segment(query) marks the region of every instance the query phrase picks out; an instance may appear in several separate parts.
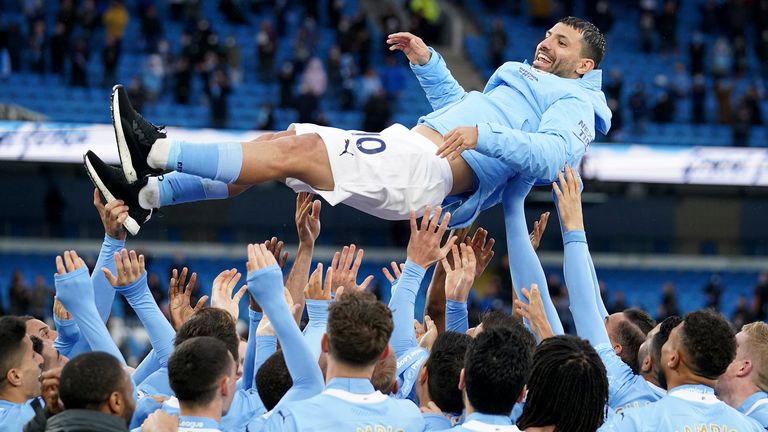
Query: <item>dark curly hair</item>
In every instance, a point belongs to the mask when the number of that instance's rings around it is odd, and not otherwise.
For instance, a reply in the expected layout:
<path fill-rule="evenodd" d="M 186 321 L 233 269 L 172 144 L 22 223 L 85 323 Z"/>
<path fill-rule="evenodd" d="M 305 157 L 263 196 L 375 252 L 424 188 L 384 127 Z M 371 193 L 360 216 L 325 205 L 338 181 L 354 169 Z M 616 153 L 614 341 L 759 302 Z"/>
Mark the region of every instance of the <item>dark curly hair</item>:
<path fill-rule="evenodd" d="M 376 299 L 372 293 L 366 292 L 350 292 L 335 300 L 329 308 L 327 330 L 329 353 L 334 359 L 351 366 L 360 367 L 369 366 L 374 364 L 387 347 L 393 328 L 392 314 L 388 307 Z"/>
<path fill-rule="evenodd" d="M 523 412 L 516 425 L 522 430 L 534 427 L 554 426 L 556 431 L 581 432 L 594 432 L 603 424 L 606 413 L 606 406 L 608 399 L 608 381 L 605 367 L 596 351 L 587 341 L 571 335 L 562 335 L 546 339 L 539 345 L 534 354 L 531 375 L 528 384 L 529 389 Z"/>
<path fill-rule="evenodd" d="M 684 349 L 687 358 L 686 362 L 693 373 L 709 379 L 716 379 L 723 374 L 735 357 L 736 351 L 736 343 L 734 331 L 726 319 L 721 315 L 708 309 L 688 313 L 685 317 L 680 332 L 680 344 Z"/>

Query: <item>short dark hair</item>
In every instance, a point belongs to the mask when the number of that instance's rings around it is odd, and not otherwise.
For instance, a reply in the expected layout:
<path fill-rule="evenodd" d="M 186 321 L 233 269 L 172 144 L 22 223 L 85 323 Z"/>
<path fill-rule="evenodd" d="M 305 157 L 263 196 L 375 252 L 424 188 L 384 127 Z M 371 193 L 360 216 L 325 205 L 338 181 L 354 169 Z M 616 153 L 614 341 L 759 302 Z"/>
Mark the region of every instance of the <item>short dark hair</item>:
<path fill-rule="evenodd" d="M 693 373 L 709 379 L 716 379 L 723 374 L 735 357 L 736 351 L 736 344 L 734 331 L 728 322 L 720 314 L 708 309 L 688 313 L 685 317 L 680 332 L 680 343 L 686 354 L 686 363 Z"/>
<path fill-rule="evenodd" d="M 620 322 L 617 327 L 616 334 L 616 341 L 622 348 L 620 356 L 623 362 L 631 368 L 634 374 L 638 374 L 640 369 L 639 358 L 639 351 L 640 347 L 645 340 L 645 336 L 639 327 L 627 320 Z"/>
<path fill-rule="evenodd" d="M 659 330 L 652 338 L 650 342 L 649 353 L 654 359 L 656 378 L 661 388 L 667 389 L 667 381 L 663 369 L 660 364 L 661 358 L 661 351 L 663 346 L 667 341 L 672 330 L 680 324 L 683 320 L 678 316 L 674 315 L 664 319 L 660 325 Z"/>
<path fill-rule="evenodd" d="M 606 40 L 604 35 L 595 25 L 588 21 L 580 18 L 569 16 L 558 21 L 580 32 L 582 36 L 583 42 L 582 55 L 591 59 L 595 62 L 595 69 L 601 64 L 606 51 Z"/>
<path fill-rule="evenodd" d="M 645 311 L 639 308 L 630 308 L 623 311 L 625 318 L 637 326 L 642 332 L 644 336 L 648 334 L 658 323 Z"/>
<path fill-rule="evenodd" d="M 534 354 L 531 374 L 528 385 L 527 399 L 517 426 L 522 430 L 529 428 L 555 425 L 555 431 L 594 431 L 603 423 L 608 396 L 608 381 L 605 367 L 595 349 L 586 341 L 572 335 L 562 335 L 546 339 L 539 345 Z"/>
<path fill-rule="evenodd" d="M 464 365 L 464 360 L 467 350 L 472 338 L 462 333 L 448 331 L 439 335 L 435 341 L 425 364 L 428 375 L 428 388 L 431 399 L 438 405 L 442 411 L 457 414 L 461 413 L 464 407 L 462 393 L 458 388 L 461 370 Z"/>
<path fill-rule="evenodd" d="M 237 368 L 226 345 L 221 341 L 211 336 L 201 336 L 186 340 L 177 346 L 168 361 L 168 373 L 169 383 L 180 403 L 192 406 L 202 406 L 212 401 L 217 391 L 217 385 L 222 376 L 228 375 L 232 368 Z"/>
<path fill-rule="evenodd" d="M 79 355 L 68 362 L 61 371 L 59 394 L 62 401 L 67 409 L 77 409 L 98 410 L 108 399 L 113 392 L 123 392 L 129 378 L 119 360 L 107 352 L 87 352 Z"/>
<path fill-rule="evenodd" d="M 174 342 L 175 348 L 187 340 L 195 337 L 208 336 L 215 338 L 223 342 L 232 355 L 234 359 L 239 360 L 239 336 L 237 335 L 236 324 L 231 315 L 226 310 L 215 308 L 206 308 L 194 314 L 187 322 L 182 325 L 177 334 Z"/>
<path fill-rule="evenodd" d="M 515 403 L 518 399 L 528 379 L 531 363 L 531 352 L 522 340 L 520 332 L 504 327 L 495 327 L 490 329 L 486 329 L 474 338 L 468 346 L 464 362 L 464 372 L 465 390 L 469 401 L 475 409 L 482 414 L 501 415 L 510 415 Z"/>
<path fill-rule="evenodd" d="M 282 350 L 278 349 L 264 361 L 258 370 L 255 377 L 255 383 L 258 394 L 267 411 L 271 411 L 292 386 L 293 382 L 284 359 Z"/>
<path fill-rule="evenodd" d="M 25 322 L 20 318 L 13 316 L 0 317 L 0 388 L 3 388 L 7 384 L 6 377 L 9 371 L 20 366 L 23 347 L 22 341 L 26 336 L 26 329 Z"/>
<path fill-rule="evenodd" d="M 388 307 L 376 299 L 372 293 L 363 291 L 346 293 L 339 299 L 330 304 L 328 316 L 327 333 L 329 348 L 329 354 L 335 359 L 351 366 L 363 367 L 373 365 L 386 348 L 393 329 L 392 314 Z"/>
<path fill-rule="evenodd" d="M 522 320 L 500 311 L 490 311 L 484 315 L 481 321 L 483 329 L 487 329 L 497 327 L 505 327 L 520 332 L 523 342 L 532 350 L 536 347 L 537 343 L 535 337 L 525 325 Z"/>

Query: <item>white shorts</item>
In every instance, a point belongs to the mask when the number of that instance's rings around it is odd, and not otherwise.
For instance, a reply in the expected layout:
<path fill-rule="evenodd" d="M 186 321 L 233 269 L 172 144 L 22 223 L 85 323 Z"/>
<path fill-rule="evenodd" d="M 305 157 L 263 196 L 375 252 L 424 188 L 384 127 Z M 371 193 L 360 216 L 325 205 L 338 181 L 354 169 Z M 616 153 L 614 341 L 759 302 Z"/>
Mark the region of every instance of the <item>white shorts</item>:
<path fill-rule="evenodd" d="M 332 205 L 342 203 L 382 219 L 393 220 L 408 219 L 410 210 L 415 210 L 418 217 L 423 214 L 426 206 L 439 206 L 452 188 L 452 175 L 448 161 L 437 157 L 435 143 L 399 124 L 394 124 L 380 133 L 350 131 L 311 124 L 292 124 L 289 128 L 298 134 L 317 133 L 323 140 L 327 149 L 334 182 L 334 189 L 330 191 L 317 190 L 295 178 L 286 178 L 286 184 L 297 192 L 312 192 L 321 196 Z"/>

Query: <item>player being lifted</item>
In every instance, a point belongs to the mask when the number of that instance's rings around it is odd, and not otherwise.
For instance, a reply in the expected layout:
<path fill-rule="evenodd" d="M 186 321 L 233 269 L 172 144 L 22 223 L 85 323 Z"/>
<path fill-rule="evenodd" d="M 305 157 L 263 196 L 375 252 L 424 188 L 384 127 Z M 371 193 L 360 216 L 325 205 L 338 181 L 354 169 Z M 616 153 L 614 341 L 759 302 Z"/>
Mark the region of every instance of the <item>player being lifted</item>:
<path fill-rule="evenodd" d="M 108 200 L 121 199 L 131 208 L 125 226 L 134 235 L 157 207 L 186 202 L 224 198 L 240 193 L 250 185 L 273 180 L 283 181 L 295 191 L 313 191 L 333 205 L 342 203 L 385 219 L 406 219 L 413 208 L 419 216 L 427 206 L 443 205 L 452 211 L 452 226 L 467 226 L 482 210 L 499 203 L 506 182 L 517 175 L 531 183 L 541 180 L 549 184 L 564 165 L 576 166 L 597 132 L 608 132 L 611 114 L 601 89 L 601 70 L 597 70 L 605 51 L 605 38 L 593 24 L 578 18 L 566 17 L 551 28 L 536 48 L 532 63 L 506 62 L 492 75 L 483 92 L 466 92 L 451 75 L 442 57 L 409 32 L 389 35 L 390 50 L 403 50 L 435 111 L 421 118 L 411 131 L 398 123 L 376 134 L 303 124 L 292 124 L 287 131 L 263 135 L 251 142 L 193 143 L 176 141 L 134 111 L 122 86 L 114 86 L 112 97 L 112 116 L 124 176 L 105 165 L 90 151 L 84 158 L 90 177 Z"/>

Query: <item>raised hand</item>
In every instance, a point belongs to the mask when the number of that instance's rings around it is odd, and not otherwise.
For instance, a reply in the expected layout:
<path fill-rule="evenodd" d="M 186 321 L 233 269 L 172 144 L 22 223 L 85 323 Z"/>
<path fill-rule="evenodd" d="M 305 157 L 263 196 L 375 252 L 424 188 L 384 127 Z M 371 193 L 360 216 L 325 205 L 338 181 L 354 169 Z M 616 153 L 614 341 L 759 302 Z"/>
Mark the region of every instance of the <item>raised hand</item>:
<path fill-rule="evenodd" d="M 415 212 L 411 210 L 410 217 L 410 222 L 411 232 L 407 250 L 407 259 L 426 269 L 446 255 L 456 241 L 456 236 L 451 236 L 441 248 L 440 244 L 443 236 L 448 226 L 450 219 L 450 213 L 446 213 L 441 222 L 439 222 L 442 211 L 442 207 L 437 207 L 431 221 L 429 217 L 432 209 L 428 205 L 422 218 L 420 228 L 417 226 Z"/>
<path fill-rule="evenodd" d="M 63 320 L 72 320 L 72 315 L 66 309 L 63 305 L 58 298 L 54 297 L 53 313 L 58 319 Z"/>
<path fill-rule="evenodd" d="M 579 185 L 579 180 L 575 172 L 565 165 L 565 177 L 562 172 L 558 174 L 559 186 L 557 181 L 553 183 L 553 189 L 558 201 L 558 209 L 562 225 L 565 232 L 570 231 L 584 231 L 583 217 Z"/>
<path fill-rule="evenodd" d="M 248 260 L 246 264 L 248 273 L 257 271 L 272 265 L 277 265 L 277 262 L 273 254 L 269 252 L 265 244 L 249 244 L 247 247 Z"/>
<path fill-rule="evenodd" d="M 343 247 L 342 251 L 334 254 L 330 268 L 333 270 L 331 284 L 334 294 L 338 288 L 343 287 L 346 289 L 365 290 L 373 279 L 373 275 L 367 276 L 359 286 L 357 283 L 357 276 L 364 254 L 364 250 L 360 249 L 355 257 L 356 245 L 352 245 Z"/>
<path fill-rule="evenodd" d="M 514 308 L 518 315 L 528 320 L 533 331 L 541 341 L 554 335 L 554 334 L 547 319 L 543 304 L 537 284 L 531 284 L 530 292 L 526 287 L 522 288 L 522 293 L 528 302 L 526 303 L 517 299 L 514 300 Z"/>
<path fill-rule="evenodd" d="M 311 275 L 307 284 L 304 290 L 305 299 L 329 301 L 331 299 L 332 285 L 334 271 L 333 267 L 328 267 L 325 280 L 323 284 L 322 279 L 323 267 L 322 263 L 318 263 L 316 268 Z"/>
<path fill-rule="evenodd" d="M 320 233 L 321 229 L 320 217 L 321 203 L 318 199 L 313 201 L 313 195 L 302 192 L 297 195 L 295 219 L 299 240 L 301 244 L 314 244 Z"/>
<path fill-rule="evenodd" d="M 102 195 L 96 187 L 94 190 L 93 203 L 97 210 L 104 226 L 105 232 L 111 237 L 118 240 L 125 240 L 127 235 L 123 225 L 128 216 L 129 207 L 121 200 L 115 200 L 105 205 L 102 201 Z"/>
<path fill-rule="evenodd" d="M 83 267 L 85 267 L 85 263 L 77 254 L 74 250 L 69 251 L 64 251 L 63 256 L 57 256 L 56 261 L 57 275 L 63 276 L 65 274 L 70 273 Z"/>
<path fill-rule="evenodd" d="M 288 252 L 284 252 L 281 256 L 281 252 L 284 245 L 283 241 L 278 241 L 277 237 L 273 237 L 269 240 L 265 241 L 265 246 L 266 244 L 268 250 L 272 253 L 282 269 L 285 267 L 288 257 Z"/>
<path fill-rule="evenodd" d="M 382 272 L 385 277 L 389 282 L 392 285 L 396 280 L 400 278 L 402 270 L 403 270 L 405 266 L 404 262 L 399 264 L 394 261 L 390 263 L 392 269 L 392 273 L 385 267 L 382 268 Z"/>
<path fill-rule="evenodd" d="M 40 378 L 41 382 L 41 395 L 45 402 L 45 409 L 52 414 L 56 414 L 64 410 L 63 403 L 59 397 L 60 378 L 62 369 L 61 367 L 46 370 L 42 373 Z"/>
<path fill-rule="evenodd" d="M 389 50 L 392 51 L 399 50 L 403 52 L 411 63 L 417 65 L 424 65 L 430 60 L 431 54 L 427 46 L 422 39 L 408 32 L 399 32 L 388 35 L 387 44 L 389 44 Z"/>
<path fill-rule="evenodd" d="M 187 267 L 183 267 L 179 276 L 177 269 L 173 269 L 172 273 L 172 277 L 169 284 L 169 304 L 170 320 L 174 329 L 178 331 L 181 326 L 197 312 L 204 308 L 209 296 L 205 295 L 200 298 L 194 307 L 191 307 L 191 295 L 196 286 L 197 274 L 193 272 L 189 280 L 189 283 L 185 285 L 188 272 Z"/>
<path fill-rule="evenodd" d="M 473 283 L 476 265 L 476 259 L 472 248 L 463 243 L 459 247 L 452 245 L 453 269 L 449 263 L 447 257 L 442 258 L 441 262 L 446 274 L 445 287 L 446 295 L 446 299 L 461 302 L 466 302 Z"/>
<path fill-rule="evenodd" d="M 103 267 L 101 270 L 111 285 L 115 287 L 121 287 L 130 285 L 140 278 L 145 272 L 145 260 L 143 255 L 137 255 L 134 250 L 128 251 L 122 248 L 121 252 L 115 252 L 114 257 L 117 275 L 113 275 L 109 268 Z"/>
<path fill-rule="evenodd" d="M 233 292 L 242 275 L 235 268 L 223 271 L 214 279 L 212 290 L 211 307 L 226 310 L 236 322 L 239 317 L 239 302 L 247 291 L 247 285 L 243 285 L 233 296 Z"/>
<path fill-rule="evenodd" d="M 416 340 L 419 340 L 419 346 L 426 349 L 430 351 L 435 342 L 438 335 L 437 327 L 430 317 L 429 315 L 424 315 L 424 326 L 426 327 L 426 331 Z"/>
<path fill-rule="evenodd" d="M 546 229 L 547 224 L 550 212 L 545 212 L 540 215 L 539 221 L 534 222 L 533 229 L 530 234 L 530 239 L 533 249 L 537 250 L 540 244 L 540 241 Z"/>
<path fill-rule="evenodd" d="M 487 240 L 488 231 L 482 228 L 478 228 L 471 239 L 467 238 L 465 242 L 473 250 L 476 263 L 474 274 L 475 280 L 481 276 L 493 257 L 495 253 L 493 250 L 495 243 L 495 239 L 491 238 Z"/>
<path fill-rule="evenodd" d="M 450 156 L 449 160 L 453 160 L 459 157 L 460 153 L 464 151 L 476 148 L 478 139 L 478 130 L 476 126 L 456 127 L 444 135 L 444 143 L 437 149 L 436 153 L 440 158 L 444 158 Z"/>

